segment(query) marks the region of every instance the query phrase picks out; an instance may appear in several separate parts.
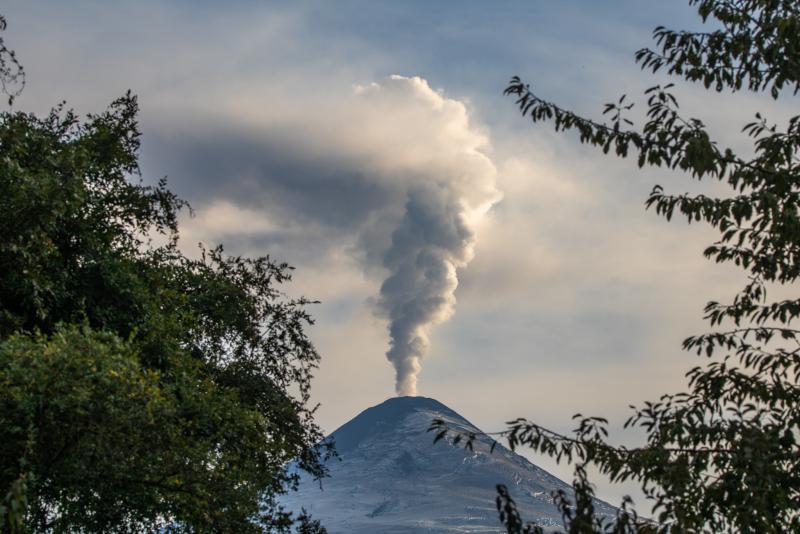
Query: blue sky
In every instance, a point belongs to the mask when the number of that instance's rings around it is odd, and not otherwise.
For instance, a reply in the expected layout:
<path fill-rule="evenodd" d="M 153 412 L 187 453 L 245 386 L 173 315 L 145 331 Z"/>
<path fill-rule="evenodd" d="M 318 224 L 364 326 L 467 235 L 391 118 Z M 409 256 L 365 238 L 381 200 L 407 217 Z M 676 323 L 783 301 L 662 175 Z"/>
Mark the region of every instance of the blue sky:
<path fill-rule="evenodd" d="M 635 1 L 395 2 L 391 1 L 279 2 L 69 2 L 11 0 L 2 9 L 10 24 L 6 39 L 26 66 L 28 84 L 16 107 L 43 112 L 64 99 L 80 113 L 97 112 L 129 88 L 140 96 L 143 137 L 142 162 L 145 181 L 167 175 L 174 190 L 193 204 L 198 216 L 183 219 L 185 249 L 191 254 L 194 242 L 225 243 L 229 252 L 278 257 L 298 267 L 291 292 L 319 299 L 312 336 L 324 359 L 313 388 L 321 425 L 328 431 L 394 393 L 394 372 L 387 358 L 391 309 L 381 288 L 393 268 L 386 258 L 399 227 L 418 228 L 408 215 L 409 199 L 420 192 L 436 196 L 447 209 L 474 212 L 460 243 L 440 247 L 458 279 L 458 288 L 436 286 L 449 300 L 431 312 L 418 392 L 441 400 L 485 430 L 499 430 L 503 422 L 521 415 L 566 432 L 573 412 L 606 415 L 618 429 L 632 405 L 681 388 L 693 358 L 679 351 L 682 338 L 702 330 L 701 312 L 706 300 L 728 298 L 742 278 L 738 272 L 704 262 L 700 253 L 715 237 L 705 228 L 665 222 L 644 211 L 643 202 L 655 182 L 680 191 L 696 188 L 687 178 L 662 171 L 639 172 L 633 163 L 602 156 L 569 137 L 524 121 L 502 91 L 511 75 L 520 74 L 544 97 L 597 118 L 604 103 L 664 81 L 641 72 L 632 60 L 634 51 L 646 45 L 655 25 L 694 29 L 700 24 L 685 2 Z M 724 142 L 736 143 L 733 133 L 759 109 L 776 112 L 787 108 L 746 95 L 707 95 L 697 87 L 679 84 L 678 93 L 689 114 L 700 114 Z M 612 487 L 600 481 L 600 495 L 614 502 L 632 487 Z M 571 469 L 536 457 L 534 461 L 569 480 Z M 637 439 L 617 431 L 614 439 Z"/>

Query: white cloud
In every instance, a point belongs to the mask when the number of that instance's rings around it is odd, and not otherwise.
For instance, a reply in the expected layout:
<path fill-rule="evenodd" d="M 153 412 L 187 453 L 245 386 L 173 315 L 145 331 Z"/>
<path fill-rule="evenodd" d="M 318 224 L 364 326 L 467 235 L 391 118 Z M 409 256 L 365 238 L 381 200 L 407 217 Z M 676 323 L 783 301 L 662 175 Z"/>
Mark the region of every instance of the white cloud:
<path fill-rule="evenodd" d="M 219 131 L 209 122 L 204 127 L 214 132 L 204 137 L 193 130 L 164 136 L 163 148 L 190 162 L 194 189 L 216 199 L 187 224 L 189 236 L 205 235 L 208 240 L 232 239 L 282 247 L 326 263 L 332 254 L 350 251 L 372 278 L 380 281 L 372 300 L 389 324 L 389 358 L 395 365 L 398 392 L 413 395 L 421 358 L 427 353 L 431 329 L 454 313 L 458 271 L 472 261 L 479 223 L 500 196 L 495 184 L 496 168 L 487 155 L 490 145 L 486 133 L 471 123 L 466 105 L 432 89 L 423 78 L 395 76 L 359 88 L 342 100 L 320 102 L 311 113 L 295 110 L 296 117 L 281 109 L 278 124 L 266 118 L 263 124 L 242 126 L 233 121 Z M 170 139 L 193 139 L 184 146 L 170 146 Z M 242 141 L 230 141 L 231 132 Z M 310 246 L 311 241 L 320 241 L 320 247 Z"/>

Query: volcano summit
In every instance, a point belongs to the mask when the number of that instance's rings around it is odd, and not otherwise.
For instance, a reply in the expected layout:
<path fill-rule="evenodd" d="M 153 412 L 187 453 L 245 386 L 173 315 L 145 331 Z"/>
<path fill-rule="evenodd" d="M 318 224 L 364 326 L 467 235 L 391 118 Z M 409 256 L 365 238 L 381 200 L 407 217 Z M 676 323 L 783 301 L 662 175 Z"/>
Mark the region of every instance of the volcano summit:
<path fill-rule="evenodd" d="M 561 489 L 571 493 L 569 485 L 499 444 L 491 452 L 492 440 L 464 418 L 438 401 L 423 397 L 395 397 L 364 411 L 332 434 L 340 458 L 329 461 L 330 477 L 319 482 L 308 479 L 302 481 L 298 492 L 290 495 L 283 501 L 287 508 L 297 510 L 304 507 L 333 534 L 390 533 L 487 533 L 504 532 L 495 505 L 495 485 L 505 483 L 516 502 L 523 518 L 557 530 L 561 528 L 561 517 L 551 497 L 551 492 Z M 433 436 L 427 430 L 434 419 L 443 419 L 452 429 L 477 433 L 473 452 L 445 438 L 434 445 Z M 596 507 L 598 513 L 615 514 L 615 508 L 598 500 Z"/>

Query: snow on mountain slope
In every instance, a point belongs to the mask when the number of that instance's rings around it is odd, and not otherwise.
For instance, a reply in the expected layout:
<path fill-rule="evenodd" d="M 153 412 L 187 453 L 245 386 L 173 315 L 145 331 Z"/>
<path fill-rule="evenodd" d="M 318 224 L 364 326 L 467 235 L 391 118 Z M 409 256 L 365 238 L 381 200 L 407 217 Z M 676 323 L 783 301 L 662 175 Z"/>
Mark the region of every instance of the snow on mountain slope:
<path fill-rule="evenodd" d="M 499 444 L 490 452 L 492 440 L 484 435 L 475 441 L 473 452 L 444 439 L 433 445 L 433 434 L 426 432 L 434 418 L 444 419 L 453 428 L 480 433 L 478 429 L 464 418 L 436 400 L 422 397 L 396 397 L 366 410 L 332 433 L 340 459 L 329 461 L 330 477 L 318 482 L 304 478 L 298 492 L 289 495 L 282 501 L 288 509 L 297 510 L 302 506 L 323 522 L 330 534 L 453 532 L 476 533 L 503 532 L 495 505 L 495 485 L 506 484 L 526 521 L 534 520 L 557 529 L 561 526 L 560 514 L 553 503 L 551 493 L 558 489 L 570 490 L 570 486 Z M 613 514 L 614 508 L 598 500 L 598 511 Z"/>

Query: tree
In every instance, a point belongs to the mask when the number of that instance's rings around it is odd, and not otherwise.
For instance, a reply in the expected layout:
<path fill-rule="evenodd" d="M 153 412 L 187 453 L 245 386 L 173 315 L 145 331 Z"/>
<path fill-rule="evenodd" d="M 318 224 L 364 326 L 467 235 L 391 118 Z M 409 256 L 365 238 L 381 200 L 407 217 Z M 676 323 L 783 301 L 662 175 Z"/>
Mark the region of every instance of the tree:
<path fill-rule="evenodd" d="M 5 44 L 4 40 L 0 35 L 0 89 L 8 98 L 9 105 L 13 104 L 14 98 L 20 94 L 24 86 L 25 78 L 24 70 L 14 51 L 8 48 Z M 0 32 L 5 30 L 7 26 L 7 20 L 0 14 Z"/>
<path fill-rule="evenodd" d="M 137 152 L 139 145 L 136 98 L 128 94 L 113 102 L 106 112 L 81 120 L 61 105 L 44 118 L 20 112 L 0 112 L 0 532 L 139 532 L 147 530 L 201 532 L 258 532 L 268 529 L 288 531 L 294 519 L 276 504 L 276 497 L 296 485 L 297 475 L 286 467 L 293 460 L 316 477 L 324 474 L 321 434 L 308 404 L 310 379 L 319 357 L 304 330 L 312 321 L 305 308 L 310 301 L 285 298 L 277 286 L 290 280 L 291 268 L 266 257 L 252 259 L 225 255 L 221 247 L 202 251 L 199 259 L 188 258 L 178 249 L 178 212 L 187 205 L 167 189 L 164 179 L 151 187 L 138 180 Z M 304 514 L 301 520 L 308 532 L 323 530 Z"/>
<path fill-rule="evenodd" d="M 748 279 L 729 303 L 709 302 L 704 315 L 712 330 L 684 340 L 683 349 L 695 352 L 705 360 L 687 373 L 688 391 L 664 396 L 637 409 L 625 425 L 644 429 L 648 440 L 643 447 L 617 447 L 607 443 L 607 422 L 604 418 L 576 416 L 577 427 L 572 435 L 562 435 L 520 418 L 502 432 L 512 448 L 523 446 L 577 464 L 574 503 L 568 495 L 556 495 L 568 532 L 800 532 L 800 332 L 795 325 L 800 314 L 799 298 L 772 299 L 767 296 L 779 285 L 790 289 L 800 275 L 800 159 L 800 116 L 787 117 L 783 124 L 772 123 L 761 113 L 741 130 L 753 143 L 753 156 L 745 157 L 713 141 L 701 119 L 682 117 L 671 84 L 646 90 L 647 122 L 638 130 L 626 114 L 632 107 L 624 96 L 604 109 L 611 122 L 589 120 L 542 98 L 518 77 L 513 78 L 504 93 L 513 96 L 523 116 L 553 125 L 556 131 L 576 131 L 581 142 L 622 157 L 636 157 L 639 166 L 664 167 L 686 173 L 697 180 L 715 180 L 730 187 L 730 196 L 669 194 L 657 184 L 645 204 L 659 215 L 706 223 L 719 231 L 719 239 L 705 250 L 705 256 L 718 263 L 733 263 L 744 271 Z M 635 56 L 642 69 L 701 83 L 707 91 L 748 91 L 768 94 L 773 100 L 800 89 L 800 5 L 794 0 L 690 0 L 702 20 L 715 28 L 707 32 L 675 31 L 658 26 L 653 33 L 657 48 L 639 50 Z M 613 481 L 637 480 L 653 506 L 655 522 L 642 521 L 625 505 L 614 522 L 593 516 L 591 490 L 584 467 L 592 464 Z M 542 532 L 536 525 L 524 525 L 506 488 L 500 488 L 497 505 L 508 532 Z M 441 421 L 433 429 L 447 432 Z"/>

